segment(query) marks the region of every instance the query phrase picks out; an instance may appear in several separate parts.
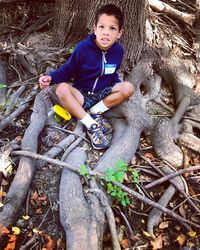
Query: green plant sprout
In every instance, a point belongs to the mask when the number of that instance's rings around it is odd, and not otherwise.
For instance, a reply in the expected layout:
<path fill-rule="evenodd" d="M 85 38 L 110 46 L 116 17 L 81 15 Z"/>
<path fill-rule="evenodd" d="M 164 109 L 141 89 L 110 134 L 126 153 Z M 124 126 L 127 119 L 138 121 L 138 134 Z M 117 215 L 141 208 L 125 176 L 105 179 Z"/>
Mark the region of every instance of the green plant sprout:
<path fill-rule="evenodd" d="M 0 83 L 0 84 L 0 89 L 8 87 L 4 84 L 2 83 Z"/>
<path fill-rule="evenodd" d="M 117 202 L 121 203 L 121 205 L 125 206 L 125 207 L 131 203 L 127 192 L 124 191 L 119 187 L 115 185 L 115 182 L 123 183 L 127 172 L 131 172 L 131 177 L 134 183 L 138 184 L 139 182 L 139 176 L 137 171 L 131 168 L 128 168 L 128 165 L 123 161 L 125 160 L 120 160 L 116 163 L 115 163 L 113 168 L 109 168 L 105 171 L 105 175 L 106 187 L 108 194 L 109 194 L 115 198 Z M 82 165 L 80 168 L 80 174 L 84 176 L 89 177 L 89 171 L 87 167 L 88 166 Z"/>
<path fill-rule="evenodd" d="M 69 54 L 71 55 L 74 51 L 75 47 L 71 47 L 69 50 Z"/>
<path fill-rule="evenodd" d="M 87 166 L 85 165 L 81 165 L 80 168 L 80 175 L 82 175 L 86 177 L 87 178 L 89 178 L 90 177 L 89 172 L 89 170 Z"/>

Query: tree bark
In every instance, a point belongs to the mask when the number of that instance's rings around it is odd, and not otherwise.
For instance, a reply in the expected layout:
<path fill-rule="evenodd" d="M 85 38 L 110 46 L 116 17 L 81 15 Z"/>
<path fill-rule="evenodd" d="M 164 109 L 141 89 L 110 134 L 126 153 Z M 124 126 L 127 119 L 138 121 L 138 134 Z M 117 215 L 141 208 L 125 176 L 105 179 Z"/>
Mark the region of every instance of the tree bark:
<path fill-rule="evenodd" d="M 28 190 L 31 181 L 35 170 L 35 161 L 28 157 L 21 157 L 17 171 L 17 172 L 6 196 L 4 203 L 3 211 L 0 212 L 0 226 L 9 226 L 13 223 L 18 212 L 23 202 Z M 39 135 L 43 128 L 44 128 L 47 116 L 47 109 L 48 107 L 46 99 L 42 92 L 36 97 L 35 103 L 33 109 L 34 110 L 31 116 L 31 122 L 29 126 L 26 131 L 22 141 L 22 149 L 29 150 L 33 152 L 37 152 Z"/>
<path fill-rule="evenodd" d="M 62 173 L 60 187 L 60 194 L 59 198 L 60 204 L 60 220 L 63 227 L 66 233 L 66 245 L 68 250 L 77 249 L 87 250 L 89 249 L 98 250 L 102 249 L 102 238 L 104 230 L 103 231 L 105 220 L 103 211 L 99 212 L 97 216 L 90 216 L 97 211 L 92 211 L 92 207 L 91 202 L 88 202 L 82 188 L 82 183 L 80 175 L 65 168 L 63 168 Z M 69 164 L 69 161 L 73 166 L 78 168 L 85 163 L 87 157 L 85 151 L 79 148 L 70 153 L 66 160 Z"/>
<path fill-rule="evenodd" d="M 145 32 L 146 10 L 146 0 L 135 0 L 133 1 L 129 0 L 125 1 L 115 0 L 110 1 L 106 0 L 101 1 L 101 0 L 88 1 L 84 0 L 79 1 L 73 0 L 68 1 L 60 0 L 56 0 L 56 10 L 54 18 L 54 27 L 53 31 L 54 33 L 53 44 L 55 45 L 62 46 L 68 44 L 74 44 L 79 41 L 87 35 L 86 24 L 88 24 L 88 28 L 91 32 L 93 29 L 95 14 L 96 10 L 105 4 L 112 3 L 120 7 L 124 13 L 125 17 L 124 30 L 124 34 L 122 37 L 121 42 L 125 49 L 125 54 L 124 58 L 123 67 L 126 71 L 130 70 L 137 62 L 140 56 L 145 44 Z"/>
<path fill-rule="evenodd" d="M 87 35 L 86 22 L 87 24 L 87 1 L 85 0 L 79 0 L 81 1 L 73 0 L 66 1 L 64 0 L 56 0 L 56 1 L 53 30 L 54 37 L 53 38 L 53 45 L 62 47 L 63 46 L 67 44 L 75 44 Z"/>

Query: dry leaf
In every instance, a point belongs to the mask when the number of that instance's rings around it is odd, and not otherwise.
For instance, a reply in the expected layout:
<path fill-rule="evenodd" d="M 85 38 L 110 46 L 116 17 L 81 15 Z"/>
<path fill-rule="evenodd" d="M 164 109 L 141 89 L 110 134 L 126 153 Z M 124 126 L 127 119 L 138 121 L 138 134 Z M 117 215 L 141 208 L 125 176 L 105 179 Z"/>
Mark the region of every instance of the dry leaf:
<path fill-rule="evenodd" d="M 2 235 L 6 235 L 10 233 L 8 229 L 4 226 L 0 227 L 0 238 Z"/>
<path fill-rule="evenodd" d="M 57 241 L 56 246 L 57 244 L 57 249 L 63 249 L 61 248 L 62 246 L 62 239 L 60 237 Z"/>
<path fill-rule="evenodd" d="M 194 231 L 189 231 L 187 234 L 192 238 L 196 236 L 196 232 Z"/>
<path fill-rule="evenodd" d="M 117 217 L 115 217 L 115 221 L 116 223 L 120 223 L 120 219 L 117 215 Z"/>
<path fill-rule="evenodd" d="M 21 230 L 20 229 L 19 227 L 12 227 L 12 230 L 13 234 L 18 235 L 19 235 Z"/>
<path fill-rule="evenodd" d="M 188 182 L 188 189 L 191 196 L 196 196 L 196 193 L 190 184 Z"/>
<path fill-rule="evenodd" d="M 14 250 L 15 249 L 17 236 L 16 235 L 13 235 L 9 236 L 10 238 L 7 245 L 4 249 L 5 250 Z"/>
<path fill-rule="evenodd" d="M 187 241 L 187 245 L 191 250 L 195 245 L 193 242 Z"/>
<path fill-rule="evenodd" d="M 21 217 L 25 220 L 29 220 L 30 218 L 30 216 L 29 215 L 25 215 Z"/>
<path fill-rule="evenodd" d="M 164 221 L 160 223 L 159 226 L 160 229 L 168 228 L 169 225 L 169 221 Z"/>
<path fill-rule="evenodd" d="M 54 246 L 54 243 L 50 236 L 49 236 L 46 234 L 42 234 L 45 238 L 47 242 L 46 245 L 41 249 L 45 250 L 43 249 L 48 250 L 53 250 Z"/>
<path fill-rule="evenodd" d="M 176 240 L 178 242 L 179 246 L 183 246 L 186 242 L 186 236 L 183 234 L 182 234 L 178 236 Z"/>
<path fill-rule="evenodd" d="M 128 239 L 124 239 L 120 241 L 120 245 L 121 245 L 123 249 L 125 249 L 129 247 L 129 243 Z"/>
<path fill-rule="evenodd" d="M 157 238 L 151 241 L 150 242 L 153 248 L 151 249 L 153 250 L 162 249 L 163 244 L 163 240 L 162 235 L 161 233 Z"/>
<path fill-rule="evenodd" d="M 2 180 L 2 186 L 7 186 L 9 183 L 7 180 L 3 179 Z"/>
<path fill-rule="evenodd" d="M 40 231 L 38 229 L 34 228 L 33 229 L 32 231 L 34 232 L 32 233 L 39 234 Z"/>
<path fill-rule="evenodd" d="M 152 160 L 155 158 L 153 154 L 148 152 L 149 153 L 145 153 L 144 156 L 149 159 Z"/>
<path fill-rule="evenodd" d="M 176 225 L 175 228 L 179 233 L 181 229 L 180 225 Z"/>
<path fill-rule="evenodd" d="M 42 208 L 39 208 L 35 210 L 36 215 L 37 214 L 41 214 L 42 212 Z"/>
<path fill-rule="evenodd" d="M 5 197 L 7 194 L 5 191 L 0 191 L 0 197 Z"/>
<path fill-rule="evenodd" d="M 118 237 L 119 241 L 123 240 L 125 231 L 125 226 L 123 225 L 121 225 L 118 232 Z"/>
<path fill-rule="evenodd" d="M 155 235 L 152 235 L 147 232 L 143 230 L 143 234 L 148 237 L 153 238 L 155 239 Z"/>
<path fill-rule="evenodd" d="M 136 162 L 136 157 L 134 155 L 131 160 L 131 164 L 134 165 L 135 165 L 137 161 Z"/>
<path fill-rule="evenodd" d="M 186 218 L 186 210 L 184 206 L 184 204 L 181 204 L 179 208 L 179 211 L 181 215 L 185 218 Z"/>
<path fill-rule="evenodd" d="M 170 245 L 170 240 L 169 235 L 163 235 L 162 237 L 163 241 L 163 245 L 168 246 Z"/>
<path fill-rule="evenodd" d="M 18 142 L 21 142 L 22 138 L 22 136 L 18 136 L 14 139 Z"/>

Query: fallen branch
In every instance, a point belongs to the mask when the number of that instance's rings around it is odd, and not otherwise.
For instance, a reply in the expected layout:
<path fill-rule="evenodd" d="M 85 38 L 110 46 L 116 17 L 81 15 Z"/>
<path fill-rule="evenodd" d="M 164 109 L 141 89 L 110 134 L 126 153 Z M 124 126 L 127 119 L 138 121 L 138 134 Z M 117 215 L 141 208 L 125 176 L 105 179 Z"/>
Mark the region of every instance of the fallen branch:
<path fill-rule="evenodd" d="M 198 225 L 180 216 L 174 212 L 166 208 L 161 206 L 155 202 L 146 197 L 145 197 L 134 191 L 122 184 L 118 182 L 113 182 L 113 184 L 119 187 L 126 192 L 131 196 L 144 202 L 151 206 L 152 206 L 166 213 L 170 216 L 177 220 L 181 223 L 186 223 L 195 227 L 200 228 L 200 225 Z M 64 162 L 60 161 L 56 159 L 52 159 L 29 151 L 25 151 L 21 150 L 23 151 L 14 151 L 13 150 L 12 155 L 19 155 L 36 159 L 40 159 L 44 161 L 46 161 L 50 163 L 64 167 L 70 170 L 80 174 L 80 168 L 75 168 L 72 166 Z M 104 174 L 101 173 L 93 170 L 88 173 L 92 176 L 97 176 L 102 178 L 105 179 L 105 178 Z"/>
<path fill-rule="evenodd" d="M 200 210 L 199 209 L 190 198 L 186 192 L 185 193 L 183 189 L 179 187 L 178 182 L 172 179 L 173 178 L 179 175 L 175 175 L 174 177 L 168 179 L 171 184 L 186 198 L 188 202 L 197 213 L 200 213 Z M 149 163 L 149 165 L 153 167 L 158 173 L 159 173 L 164 177 L 160 178 L 160 179 L 164 178 L 169 175 L 174 174 L 175 169 L 173 167 L 173 173 L 165 173 L 159 168 L 154 165 L 151 161 L 140 154 L 138 153 L 139 156 L 144 160 Z M 145 185 L 144 188 L 148 187 L 149 189 L 149 185 L 153 183 L 148 183 L 150 184 Z M 186 190 L 187 186 L 185 183 L 185 188 Z M 184 181 L 184 178 L 181 180 Z M 185 169 L 187 169 L 186 167 Z"/>
<path fill-rule="evenodd" d="M 100 203 L 103 207 L 108 221 L 109 229 L 110 227 L 110 232 L 112 237 L 113 247 L 114 250 L 121 250 L 121 249 L 117 235 L 117 233 L 115 223 L 115 219 L 111 208 L 108 202 L 108 200 L 106 196 L 103 191 L 98 188 L 98 189 L 93 188 L 89 190 L 89 192 L 95 194 L 98 198 L 100 201 Z"/>
<path fill-rule="evenodd" d="M 158 12 L 166 13 L 167 14 L 177 19 L 182 22 L 186 23 L 192 26 L 196 19 L 196 16 L 193 14 L 191 14 L 185 13 L 175 9 L 169 5 L 161 1 L 155 0 L 149 0 L 149 4 L 152 9 Z"/>
<path fill-rule="evenodd" d="M 27 101 L 20 105 L 17 109 L 4 119 L 0 122 L 0 131 L 1 131 L 12 121 L 22 113 L 23 113 L 26 108 L 28 108 L 29 104 L 30 101 L 35 97 L 38 92 L 38 90 L 33 90 L 29 95 L 27 98 Z"/>
<path fill-rule="evenodd" d="M 171 179 L 177 176 L 181 175 L 185 173 L 188 173 L 193 171 L 200 170 L 200 165 L 195 165 L 197 166 L 191 166 L 187 168 L 179 170 L 173 173 L 166 175 L 163 177 L 162 177 L 159 179 L 144 186 L 145 189 L 147 189 L 151 188 L 155 186 Z"/>

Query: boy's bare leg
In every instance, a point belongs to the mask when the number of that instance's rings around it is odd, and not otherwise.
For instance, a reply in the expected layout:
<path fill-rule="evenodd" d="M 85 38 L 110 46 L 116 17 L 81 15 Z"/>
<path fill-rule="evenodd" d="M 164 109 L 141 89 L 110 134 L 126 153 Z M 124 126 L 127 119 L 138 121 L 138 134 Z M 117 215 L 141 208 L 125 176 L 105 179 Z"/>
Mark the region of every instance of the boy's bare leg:
<path fill-rule="evenodd" d="M 63 107 L 71 114 L 75 117 L 80 120 L 86 115 L 86 111 L 82 108 L 82 106 L 84 103 L 84 98 L 80 91 L 66 83 L 62 83 L 60 84 L 59 84 L 56 90 L 56 94 L 60 101 Z"/>
<path fill-rule="evenodd" d="M 134 93 L 134 87 L 132 83 L 128 82 L 120 82 L 122 83 L 117 83 L 112 89 L 112 91 L 110 95 L 106 97 L 103 101 L 105 105 L 109 108 L 115 107 L 116 106 L 122 103 L 130 98 Z"/>

